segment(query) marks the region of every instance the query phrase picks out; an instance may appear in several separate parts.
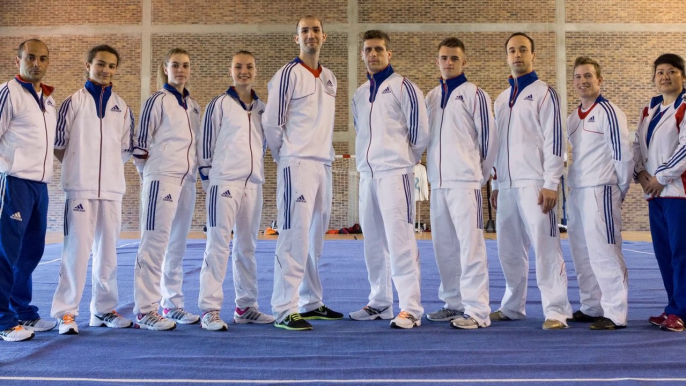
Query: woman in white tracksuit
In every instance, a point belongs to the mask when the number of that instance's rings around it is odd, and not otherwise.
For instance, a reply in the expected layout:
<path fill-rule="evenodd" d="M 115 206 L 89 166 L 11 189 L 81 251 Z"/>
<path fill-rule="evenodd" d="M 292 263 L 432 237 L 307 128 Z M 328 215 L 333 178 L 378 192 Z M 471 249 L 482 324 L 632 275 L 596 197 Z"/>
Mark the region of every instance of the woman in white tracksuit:
<path fill-rule="evenodd" d="M 133 136 L 133 151 L 134 161 L 143 180 L 140 217 L 141 241 L 135 265 L 134 288 L 135 311 L 136 315 L 135 327 L 153 330 L 170 330 L 176 328 L 176 322 L 183 324 L 197 323 L 200 317 L 184 310 L 184 300 L 181 288 L 183 276 L 182 260 L 185 253 L 187 236 L 190 229 L 195 202 L 196 182 L 196 168 L 195 139 L 200 123 L 200 107 L 185 87 L 190 76 L 190 56 L 184 49 L 175 48 L 167 52 L 158 71 L 158 82 L 162 89 L 153 94 L 142 107 L 140 119 Z M 163 311 L 162 316 L 157 312 L 161 304 Z"/>
<path fill-rule="evenodd" d="M 58 116 L 55 144 L 55 154 L 62 163 L 62 186 L 66 194 L 64 213 L 64 241 L 58 285 L 53 298 L 51 315 L 59 320 L 59 334 L 78 334 L 78 327 L 75 321 L 85 285 L 91 250 L 93 251 L 92 278 L 92 297 L 90 307 L 90 326 L 106 326 L 112 328 L 123 328 L 132 326 L 132 321 L 121 316 L 114 310 L 118 303 L 117 268 L 117 257 L 116 246 L 121 226 L 121 206 L 126 187 L 123 164 L 130 158 L 131 133 L 134 125 L 133 115 L 129 107 L 112 89 L 112 79 L 116 73 L 120 61 L 118 51 L 107 45 L 99 45 L 88 51 L 86 67 L 88 78 L 84 87 L 68 97 L 62 104 Z"/>
<path fill-rule="evenodd" d="M 200 275 L 200 291 L 198 305 L 203 314 L 201 325 L 204 329 L 219 331 L 228 329 L 220 315 L 223 299 L 223 284 L 226 274 L 232 230 L 234 231 L 232 270 L 236 296 L 235 300 L 236 306 L 233 316 L 235 323 L 273 323 L 275 318 L 258 311 L 255 251 L 262 210 L 262 185 L 264 181 L 263 161 L 265 140 L 261 120 L 265 106 L 252 89 L 256 71 L 254 55 L 247 51 L 239 51 L 233 56 L 230 71 L 234 85 L 211 101 L 206 108 L 197 143 L 199 170 L 203 188 L 207 193 L 207 242 L 204 261 Z"/>

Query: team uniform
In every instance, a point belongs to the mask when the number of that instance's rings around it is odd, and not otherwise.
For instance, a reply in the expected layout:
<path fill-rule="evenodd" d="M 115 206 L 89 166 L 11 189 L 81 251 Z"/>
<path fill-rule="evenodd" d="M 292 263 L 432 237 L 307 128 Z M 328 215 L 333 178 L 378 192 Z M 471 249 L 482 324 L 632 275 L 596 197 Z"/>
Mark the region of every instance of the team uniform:
<path fill-rule="evenodd" d="M 199 320 L 198 315 L 191 315 L 183 311 L 184 301 L 182 289 L 183 271 L 182 260 L 185 253 L 187 236 L 190 229 L 195 202 L 196 176 L 196 137 L 201 121 L 199 104 L 185 90 L 182 94 L 168 84 L 153 94 L 142 107 L 140 119 L 133 136 L 133 150 L 134 162 L 143 176 L 142 202 L 140 215 L 141 241 L 136 261 L 134 282 L 135 314 L 146 314 L 157 311 L 160 305 L 165 310 L 163 315 L 183 324 L 194 323 Z M 154 325 L 157 321 L 144 319 L 136 322 L 140 327 L 149 328 L 148 322 Z"/>
<path fill-rule="evenodd" d="M 413 166 L 420 161 L 429 139 L 428 119 L 422 92 L 414 83 L 395 73 L 390 65 L 385 69 L 368 77 L 368 81 L 358 88 L 353 97 L 352 104 L 356 133 L 357 170 L 360 174 L 360 222 L 365 235 L 365 258 L 371 290 L 368 305 L 360 316 L 351 313 L 351 319 L 368 320 L 377 313 L 368 311 L 380 311 L 379 318 L 392 319 L 393 305 L 392 279 L 398 293 L 400 310 L 406 312 L 409 323 L 394 319 L 391 326 L 407 328 L 418 326 L 424 310 L 421 304 L 419 255 L 414 234 L 414 179 Z"/>
<path fill-rule="evenodd" d="M 53 298 L 51 315 L 60 321 L 60 333 L 79 333 L 73 318 L 77 316 L 85 284 L 91 248 L 93 252 L 92 283 L 92 296 L 90 308 L 92 326 L 129 327 L 132 321 L 117 316 L 114 310 L 118 304 L 117 259 L 116 245 L 121 227 L 121 215 L 122 197 L 126 190 L 124 163 L 130 158 L 131 138 L 134 127 L 133 113 L 119 95 L 112 91 L 112 85 L 100 86 L 88 80 L 83 88 L 66 99 L 60 107 L 54 149 L 65 150 L 62 166 L 61 182 L 66 194 L 64 214 L 64 241 L 58 285 Z"/>
<path fill-rule="evenodd" d="M 41 330 L 54 328 L 54 322 L 47 326 L 34 326 L 30 322 L 40 320 L 37 306 L 31 305 L 32 295 L 31 275 L 44 252 L 49 195 L 47 185 L 52 178 L 53 152 L 56 122 L 55 103 L 51 95 L 53 88 L 43 84 L 39 93 L 34 90 L 33 84 L 24 81 L 17 75 L 14 79 L 0 85 L 0 337 L 6 341 L 27 339 L 17 324 L 24 324 L 27 329 Z"/>
<path fill-rule="evenodd" d="M 233 319 L 238 323 L 270 323 L 274 321 L 273 317 L 259 313 L 257 301 L 257 280 L 255 252 L 262 210 L 264 174 L 263 156 L 265 149 L 261 118 L 266 106 L 252 91 L 253 102 L 246 106 L 240 99 L 235 89 L 231 87 L 223 94 L 213 99 L 206 108 L 202 126 L 197 142 L 197 151 L 199 162 L 199 173 L 208 194 L 206 202 L 207 212 L 207 242 L 204 261 L 200 275 L 200 290 L 198 306 L 205 315 L 220 310 L 223 302 L 223 284 L 226 273 L 232 229 L 234 233 L 232 268 L 237 309 Z M 212 321 L 213 314 L 203 319 L 203 328 L 225 328 L 226 324 L 220 319 Z"/>
<path fill-rule="evenodd" d="M 668 303 L 660 317 L 651 318 L 651 323 L 659 324 L 652 319 L 666 319 L 673 314 L 686 320 L 686 244 L 684 220 L 686 213 L 686 123 L 684 119 L 686 108 L 684 99 L 686 92 L 682 92 L 673 104 L 662 106 L 663 96 L 654 97 L 642 111 L 634 144 L 634 179 L 643 170 L 656 178 L 664 187 L 659 197 L 645 196 L 649 203 L 649 217 L 654 250 L 668 297 Z"/>
<path fill-rule="evenodd" d="M 566 326 L 566 320 L 571 317 L 571 307 L 567 295 L 567 277 L 562 256 L 556 216 L 554 209 L 545 215 L 536 201 L 542 188 L 556 191 L 563 171 L 563 154 L 565 147 L 557 93 L 545 83 L 539 80 L 534 71 L 514 79 L 509 79 L 510 87 L 500 94 L 494 104 L 496 126 L 498 131 L 499 144 L 495 164 L 494 190 L 498 190 L 496 230 L 498 234 L 497 242 L 500 260 L 506 282 L 506 289 L 499 311 L 508 319 L 520 319 L 526 316 L 526 296 L 529 267 L 528 250 L 533 245 L 536 261 L 536 276 L 546 320 L 556 320 Z"/>
<path fill-rule="evenodd" d="M 462 74 L 454 78 L 445 80 L 441 79 L 441 84 L 429 92 L 426 99 L 430 128 L 430 138 L 427 154 L 428 177 L 432 188 L 431 211 L 431 224 L 433 244 L 441 281 L 439 297 L 445 304 L 437 314 L 432 313 L 426 316 L 431 320 L 444 321 L 459 318 L 460 313 L 473 320 L 472 328 L 490 326 L 489 283 L 487 257 L 483 230 L 482 199 L 481 186 L 488 181 L 495 160 L 497 136 L 494 126 L 490 96 L 468 80 Z"/>
<path fill-rule="evenodd" d="M 297 57 L 278 71 L 268 84 L 269 98 L 263 118 L 263 124 L 266 140 L 274 158 L 278 162 L 277 175 L 277 202 L 279 233 L 275 256 L 274 288 L 272 298 L 272 309 L 277 322 L 283 322 L 286 317 L 295 313 L 312 313 L 324 306 L 322 301 L 323 293 L 318 270 L 318 263 L 322 253 L 324 236 L 329 224 L 332 200 L 332 183 L 331 164 L 334 158 L 332 140 L 334 123 L 337 80 L 330 70 L 320 65 L 316 70 L 307 66 Z"/>
<path fill-rule="evenodd" d="M 572 162 L 568 174 L 570 190 L 568 203 L 569 209 L 569 241 L 580 290 L 581 312 L 592 317 L 606 317 L 618 326 L 627 326 L 628 276 L 622 251 L 621 220 L 621 203 L 628 190 L 633 170 L 633 161 L 625 113 L 601 95 L 589 109 L 583 110 L 580 105 L 567 119 L 568 138 L 572 148 Z"/>

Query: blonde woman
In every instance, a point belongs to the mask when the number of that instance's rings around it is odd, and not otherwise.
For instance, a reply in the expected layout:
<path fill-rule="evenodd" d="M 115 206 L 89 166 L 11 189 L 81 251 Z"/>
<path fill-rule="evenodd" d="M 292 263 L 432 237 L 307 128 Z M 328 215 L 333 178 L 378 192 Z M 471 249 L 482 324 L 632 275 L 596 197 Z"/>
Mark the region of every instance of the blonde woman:
<path fill-rule="evenodd" d="M 190 228 L 195 202 L 196 164 L 195 144 L 197 131 L 200 125 L 200 107 L 186 89 L 191 70 L 189 53 L 183 49 L 175 48 L 167 52 L 158 70 L 158 82 L 161 88 L 150 97 L 143 106 L 133 137 L 133 157 L 143 182 L 140 213 L 141 241 L 135 265 L 134 296 L 135 327 L 153 330 L 173 330 L 177 323 L 186 324 L 198 323 L 200 317 L 184 310 L 184 299 L 182 291 L 183 268 L 182 261 L 186 248 L 186 239 Z M 163 312 L 161 316 L 157 311 L 161 305 Z"/>

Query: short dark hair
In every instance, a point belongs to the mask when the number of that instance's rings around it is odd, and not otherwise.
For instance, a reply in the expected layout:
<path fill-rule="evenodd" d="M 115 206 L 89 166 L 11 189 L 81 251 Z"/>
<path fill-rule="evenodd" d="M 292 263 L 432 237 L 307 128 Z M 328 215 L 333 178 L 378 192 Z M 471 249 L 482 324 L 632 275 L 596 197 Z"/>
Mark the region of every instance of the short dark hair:
<path fill-rule="evenodd" d="M 363 42 L 367 40 L 377 39 L 381 39 L 384 40 L 384 44 L 386 48 L 386 50 L 390 50 L 390 38 L 388 34 L 380 30 L 369 30 L 363 33 Z"/>
<path fill-rule="evenodd" d="M 314 19 L 318 21 L 320 25 L 322 32 L 324 31 L 323 24 L 323 22 L 317 17 L 313 15 L 307 15 L 303 17 L 296 23 L 296 33 L 299 34 L 299 26 L 301 21 L 307 19 Z"/>
<path fill-rule="evenodd" d="M 653 66 L 653 80 L 655 76 L 655 72 L 657 68 L 660 64 L 669 64 L 677 68 L 681 71 L 682 77 L 686 74 L 684 62 L 684 59 L 680 56 L 676 54 L 670 53 L 666 53 L 661 55 L 654 61 Z"/>
<path fill-rule="evenodd" d="M 589 57 L 585 56 L 581 56 L 577 57 L 574 63 L 574 68 L 575 70 L 578 66 L 587 65 L 589 64 L 593 66 L 596 72 L 596 74 L 597 78 L 601 78 L 601 67 L 599 63 L 595 60 Z"/>
<path fill-rule="evenodd" d="M 27 43 L 40 43 L 44 45 L 48 51 L 48 56 L 49 54 L 49 50 L 47 46 L 44 42 L 40 40 L 35 38 L 31 38 L 22 42 L 18 47 L 17 52 L 17 57 L 22 57 L 23 53 L 24 50 Z"/>
<path fill-rule="evenodd" d="M 101 44 L 103 45 L 98 45 L 90 49 L 87 54 L 87 63 L 92 63 L 95 57 L 98 52 L 106 52 L 115 55 L 117 62 L 117 67 L 120 63 L 120 56 L 117 50 L 110 46 L 105 44 Z"/>
<path fill-rule="evenodd" d="M 235 52 L 233 56 L 234 57 L 238 55 L 246 55 L 250 56 L 254 58 L 255 56 L 252 52 L 245 50 L 240 50 L 236 52 Z"/>
<path fill-rule="evenodd" d="M 459 38 L 453 37 L 449 37 L 445 39 L 438 45 L 438 49 L 439 51 L 442 47 L 459 48 L 464 52 L 465 52 L 465 48 L 464 44 Z"/>
<path fill-rule="evenodd" d="M 522 32 L 515 32 L 509 36 L 505 43 L 505 48 L 507 52 L 507 45 L 512 38 L 518 36 L 522 36 L 528 39 L 531 45 L 531 52 L 533 53 L 535 52 L 534 41 L 531 37 L 526 34 Z"/>

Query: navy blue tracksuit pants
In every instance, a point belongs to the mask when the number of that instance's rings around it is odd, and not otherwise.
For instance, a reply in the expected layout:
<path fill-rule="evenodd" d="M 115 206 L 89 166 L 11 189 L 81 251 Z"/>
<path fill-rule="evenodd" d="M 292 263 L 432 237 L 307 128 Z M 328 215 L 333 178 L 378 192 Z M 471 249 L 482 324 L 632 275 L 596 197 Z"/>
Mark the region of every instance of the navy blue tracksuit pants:
<path fill-rule="evenodd" d="M 668 303 L 664 310 L 664 313 L 676 315 L 686 320 L 686 199 L 674 198 L 656 198 L 649 201 L 649 218 L 654 250 L 668 298 Z"/>
<path fill-rule="evenodd" d="M 41 259 L 44 251 L 47 222 L 47 215 L 49 198 L 47 184 L 0 174 L 0 205 L 2 209 L 0 213 L 0 331 L 11 328 L 17 325 L 19 320 L 30 320 L 39 318 L 38 308 L 30 305 L 32 298 L 32 286 L 31 275 Z"/>

